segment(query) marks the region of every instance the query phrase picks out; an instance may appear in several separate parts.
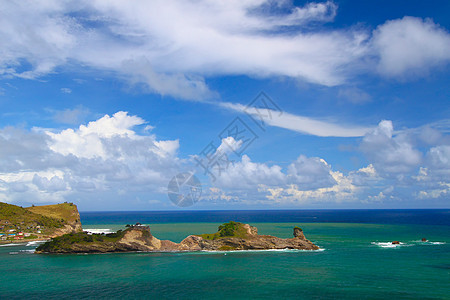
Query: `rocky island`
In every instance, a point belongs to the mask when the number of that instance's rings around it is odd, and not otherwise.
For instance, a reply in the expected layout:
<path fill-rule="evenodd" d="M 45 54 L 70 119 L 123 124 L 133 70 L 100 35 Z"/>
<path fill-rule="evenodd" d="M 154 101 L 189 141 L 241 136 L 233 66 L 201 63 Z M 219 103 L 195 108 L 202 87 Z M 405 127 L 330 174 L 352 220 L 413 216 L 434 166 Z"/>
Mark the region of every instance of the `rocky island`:
<path fill-rule="evenodd" d="M 320 248 L 314 244 L 305 237 L 301 228 L 294 226 L 294 237 L 285 239 L 280 238 L 268 235 L 259 235 L 256 227 L 237 222 L 229 222 L 219 226 L 217 233 L 212 234 L 190 235 L 179 243 L 177 243 L 167 240 L 160 240 L 153 236 L 148 226 L 136 225 L 130 227 L 124 230 L 109 234 L 89 234 L 85 232 L 71 233 L 56 237 L 46 243 L 39 246 L 36 250 L 37 253 L 96 253 L 119 252 L 132 252 L 136 251 L 157 252 L 198 251 L 216 251 L 249 250 L 289 249 L 312 250 L 316 250 Z"/>

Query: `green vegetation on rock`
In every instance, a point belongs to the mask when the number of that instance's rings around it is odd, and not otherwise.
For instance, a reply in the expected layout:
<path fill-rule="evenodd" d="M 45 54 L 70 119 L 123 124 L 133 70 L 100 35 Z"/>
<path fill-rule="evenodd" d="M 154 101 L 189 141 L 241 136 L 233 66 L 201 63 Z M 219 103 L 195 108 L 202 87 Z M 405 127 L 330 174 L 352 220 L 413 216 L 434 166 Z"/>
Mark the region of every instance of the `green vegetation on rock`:
<path fill-rule="evenodd" d="M 72 244 L 80 244 L 105 243 L 109 242 L 114 243 L 123 237 L 125 233 L 125 231 L 120 230 L 116 232 L 108 234 L 89 234 L 85 232 L 71 233 L 56 237 L 49 241 L 43 244 L 36 248 L 36 251 L 45 252 L 58 252 L 58 250 L 71 249 Z"/>
<path fill-rule="evenodd" d="M 244 228 L 244 224 L 239 222 L 229 221 L 231 222 L 225 223 L 223 224 L 218 227 L 218 232 L 217 232 L 213 234 L 205 234 L 197 235 L 205 239 L 210 240 L 216 240 L 216 239 L 232 237 L 240 238 L 244 239 L 249 237 L 249 236 L 246 229 Z M 226 249 L 229 250 L 231 249 Z"/>

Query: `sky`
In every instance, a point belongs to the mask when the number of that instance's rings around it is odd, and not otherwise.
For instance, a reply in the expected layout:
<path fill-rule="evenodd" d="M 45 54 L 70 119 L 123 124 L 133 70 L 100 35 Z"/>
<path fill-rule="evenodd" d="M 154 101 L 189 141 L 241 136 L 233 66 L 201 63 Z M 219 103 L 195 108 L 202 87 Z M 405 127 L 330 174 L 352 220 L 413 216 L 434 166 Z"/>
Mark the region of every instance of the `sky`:
<path fill-rule="evenodd" d="M 73 202 L 83 211 L 149 210 L 296 209 L 367 209 L 450 208 L 450 1 L 282 1 L 260 0 L 70 1 L 0 1 L 0 201 L 23 206 Z"/>

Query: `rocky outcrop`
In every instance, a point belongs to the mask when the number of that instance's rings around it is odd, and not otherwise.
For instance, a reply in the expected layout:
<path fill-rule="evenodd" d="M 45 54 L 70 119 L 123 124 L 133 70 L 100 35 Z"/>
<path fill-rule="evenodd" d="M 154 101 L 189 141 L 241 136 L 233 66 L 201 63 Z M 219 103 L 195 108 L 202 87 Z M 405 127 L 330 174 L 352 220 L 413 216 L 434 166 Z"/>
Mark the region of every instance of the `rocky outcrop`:
<path fill-rule="evenodd" d="M 126 230 L 124 236 L 117 241 L 117 244 L 124 248 L 129 249 L 135 249 L 135 251 L 149 251 L 156 250 L 161 248 L 161 242 L 158 238 L 153 237 L 148 226 L 133 226 L 130 230 Z"/>
<path fill-rule="evenodd" d="M 268 235 L 259 235 L 256 227 L 245 224 L 235 222 L 231 222 L 220 226 L 218 232 L 214 234 L 198 235 L 191 235 L 187 237 L 179 243 L 175 243 L 167 240 L 159 240 L 151 234 L 149 226 L 133 226 L 122 232 L 110 235 L 92 235 L 88 237 L 86 233 L 80 234 L 70 234 L 56 238 L 49 242 L 38 247 L 37 252 L 64 253 L 124 252 L 133 251 L 165 252 L 188 251 L 213 251 L 246 250 L 289 249 L 314 250 L 320 249 L 305 237 L 302 230 L 298 227 L 294 228 L 294 237 L 285 239 L 280 238 Z"/>
<path fill-rule="evenodd" d="M 72 210 L 70 214 L 70 217 L 66 218 L 66 224 L 61 228 L 57 228 L 50 237 L 52 238 L 66 234 L 73 233 L 82 232 L 82 226 L 79 213 L 76 205 L 72 205 Z"/>
<path fill-rule="evenodd" d="M 302 239 L 306 239 L 303 233 L 303 230 L 299 227 L 295 226 L 294 229 L 294 237 L 296 237 Z"/>

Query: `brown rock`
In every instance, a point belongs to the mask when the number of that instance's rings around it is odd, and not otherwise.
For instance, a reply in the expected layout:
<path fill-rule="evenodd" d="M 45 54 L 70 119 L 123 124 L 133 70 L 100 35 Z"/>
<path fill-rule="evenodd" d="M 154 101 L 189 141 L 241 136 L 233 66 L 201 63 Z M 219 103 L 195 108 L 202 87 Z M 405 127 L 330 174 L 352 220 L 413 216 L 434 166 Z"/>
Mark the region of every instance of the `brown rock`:
<path fill-rule="evenodd" d="M 392 244 L 400 244 L 400 242 L 398 241 L 393 241 Z"/>
<path fill-rule="evenodd" d="M 294 237 L 302 239 L 306 239 L 303 233 L 303 230 L 299 227 L 295 226 L 297 227 L 294 227 Z"/>

